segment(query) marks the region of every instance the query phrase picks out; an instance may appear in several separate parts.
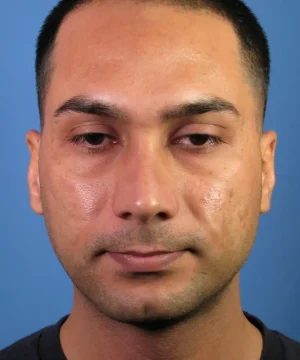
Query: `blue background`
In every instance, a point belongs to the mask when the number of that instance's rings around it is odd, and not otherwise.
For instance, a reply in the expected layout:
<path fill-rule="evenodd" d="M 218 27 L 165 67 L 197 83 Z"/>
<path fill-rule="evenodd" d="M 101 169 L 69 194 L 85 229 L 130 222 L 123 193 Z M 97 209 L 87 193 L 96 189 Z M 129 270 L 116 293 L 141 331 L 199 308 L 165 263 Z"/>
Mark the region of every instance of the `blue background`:
<path fill-rule="evenodd" d="M 55 0 L 9 0 L 1 3 L 0 22 L 0 67 L 1 134 L 0 149 L 1 153 L 0 202 L 0 285 L 0 348 L 44 326 L 54 322 L 70 311 L 72 302 L 72 286 L 55 256 L 49 243 L 42 217 L 33 214 L 29 206 L 27 182 L 27 169 L 29 156 L 25 141 L 25 135 L 28 129 L 39 128 L 39 119 L 36 101 L 34 77 L 34 54 L 35 40 L 43 19 L 56 2 Z M 299 44 L 300 24 L 299 18 L 300 0 L 247 0 L 248 4 L 258 16 L 265 29 L 270 41 L 273 61 L 271 89 L 265 129 L 275 129 L 279 136 L 276 165 L 277 171 L 277 184 L 274 195 L 272 209 L 270 213 L 262 217 L 255 247 L 246 265 L 242 271 L 242 299 L 244 309 L 258 316 L 269 326 L 277 329 L 300 341 L 300 217 L 300 166 L 299 162 L 300 104 L 299 98 L 300 78 L 300 48 Z"/>

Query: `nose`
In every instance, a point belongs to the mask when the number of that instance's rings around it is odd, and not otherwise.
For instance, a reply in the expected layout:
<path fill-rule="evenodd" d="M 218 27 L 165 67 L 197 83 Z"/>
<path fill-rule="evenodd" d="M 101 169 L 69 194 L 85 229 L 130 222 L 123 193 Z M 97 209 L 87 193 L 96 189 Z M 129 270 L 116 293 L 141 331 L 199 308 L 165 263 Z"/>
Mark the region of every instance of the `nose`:
<path fill-rule="evenodd" d="M 174 177 L 172 174 L 171 166 L 161 159 L 160 155 L 139 153 L 138 155 L 128 157 L 125 161 L 123 160 L 116 177 L 112 206 L 114 214 L 118 217 L 130 221 L 134 221 L 140 223 L 147 223 L 155 221 L 165 221 L 171 219 L 177 215 L 179 206 Z"/>

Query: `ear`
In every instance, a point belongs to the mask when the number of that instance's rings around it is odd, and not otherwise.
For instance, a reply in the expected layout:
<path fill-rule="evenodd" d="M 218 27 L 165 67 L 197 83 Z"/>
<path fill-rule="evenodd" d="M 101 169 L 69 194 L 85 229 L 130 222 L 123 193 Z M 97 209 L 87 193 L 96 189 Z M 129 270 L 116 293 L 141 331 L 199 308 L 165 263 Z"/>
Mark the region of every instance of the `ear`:
<path fill-rule="evenodd" d="M 277 141 L 277 134 L 273 131 L 268 131 L 263 134 L 261 138 L 261 145 L 262 167 L 262 189 L 261 206 L 261 210 L 260 208 L 261 213 L 265 213 L 269 211 L 271 206 L 271 199 L 276 180 L 275 173 L 275 153 Z"/>
<path fill-rule="evenodd" d="M 31 157 L 29 166 L 28 171 L 28 181 L 30 197 L 30 203 L 31 207 L 36 214 L 42 215 L 43 213 L 40 192 L 39 166 L 39 158 L 40 140 L 41 134 L 33 130 L 28 132 L 26 136 L 26 140 L 30 153 Z"/>

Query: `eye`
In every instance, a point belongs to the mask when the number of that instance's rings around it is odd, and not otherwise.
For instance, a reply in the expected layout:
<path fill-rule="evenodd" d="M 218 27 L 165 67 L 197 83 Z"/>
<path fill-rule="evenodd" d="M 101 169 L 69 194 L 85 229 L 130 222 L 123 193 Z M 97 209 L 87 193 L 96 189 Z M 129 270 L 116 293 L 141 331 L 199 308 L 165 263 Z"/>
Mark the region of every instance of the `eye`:
<path fill-rule="evenodd" d="M 217 136 L 213 136 L 208 134 L 190 134 L 178 138 L 175 140 L 175 144 L 179 144 L 184 146 L 185 147 L 198 148 L 203 147 L 207 147 L 212 146 L 218 144 L 222 142 L 221 138 Z"/>
<path fill-rule="evenodd" d="M 89 133 L 87 134 L 79 135 L 74 137 L 72 141 L 75 142 L 81 142 L 79 143 L 85 142 L 92 146 L 101 145 L 105 139 L 106 135 L 101 133 Z"/>
<path fill-rule="evenodd" d="M 103 150 L 112 145 L 116 143 L 116 139 L 112 136 L 108 134 L 102 133 L 87 133 L 85 134 L 81 134 L 74 136 L 71 140 L 72 143 L 85 146 L 90 151 L 97 151 Z"/>

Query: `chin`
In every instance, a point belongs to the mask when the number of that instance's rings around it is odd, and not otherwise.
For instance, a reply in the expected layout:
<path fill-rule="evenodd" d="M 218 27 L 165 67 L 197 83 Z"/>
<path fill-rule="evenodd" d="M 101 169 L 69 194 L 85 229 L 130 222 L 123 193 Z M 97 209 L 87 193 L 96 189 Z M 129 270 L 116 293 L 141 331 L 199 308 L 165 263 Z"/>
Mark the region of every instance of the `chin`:
<path fill-rule="evenodd" d="M 139 328 L 147 330 L 156 330 L 168 328 L 174 326 L 187 320 L 194 315 L 196 309 L 184 309 L 181 307 L 164 309 L 167 305 L 166 303 L 163 309 L 157 302 L 155 306 L 155 304 L 145 303 L 138 303 L 136 300 L 135 303 L 128 306 L 124 306 L 122 311 L 113 312 L 111 307 L 107 313 L 102 307 L 102 312 L 107 316 L 113 320 L 122 323 L 132 325 Z"/>
<path fill-rule="evenodd" d="M 134 326 L 148 331 L 170 328 L 183 323 L 191 319 L 199 316 L 205 312 L 217 302 L 215 297 L 200 296 L 195 293 L 155 293 L 142 294 L 123 294 L 107 294 L 103 298 L 103 292 L 101 298 L 94 299 L 93 304 L 97 312 L 104 315 L 108 318 L 117 322 Z"/>
<path fill-rule="evenodd" d="M 180 315 L 172 317 L 165 316 L 161 315 L 160 316 L 156 316 L 152 315 L 154 316 L 149 316 L 146 318 L 137 320 L 135 319 L 124 321 L 118 321 L 124 323 L 129 324 L 144 330 L 151 331 L 164 330 L 164 329 L 173 327 L 180 323 L 181 323 L 188 319 L 191 316 L 185 315 Z"/>

